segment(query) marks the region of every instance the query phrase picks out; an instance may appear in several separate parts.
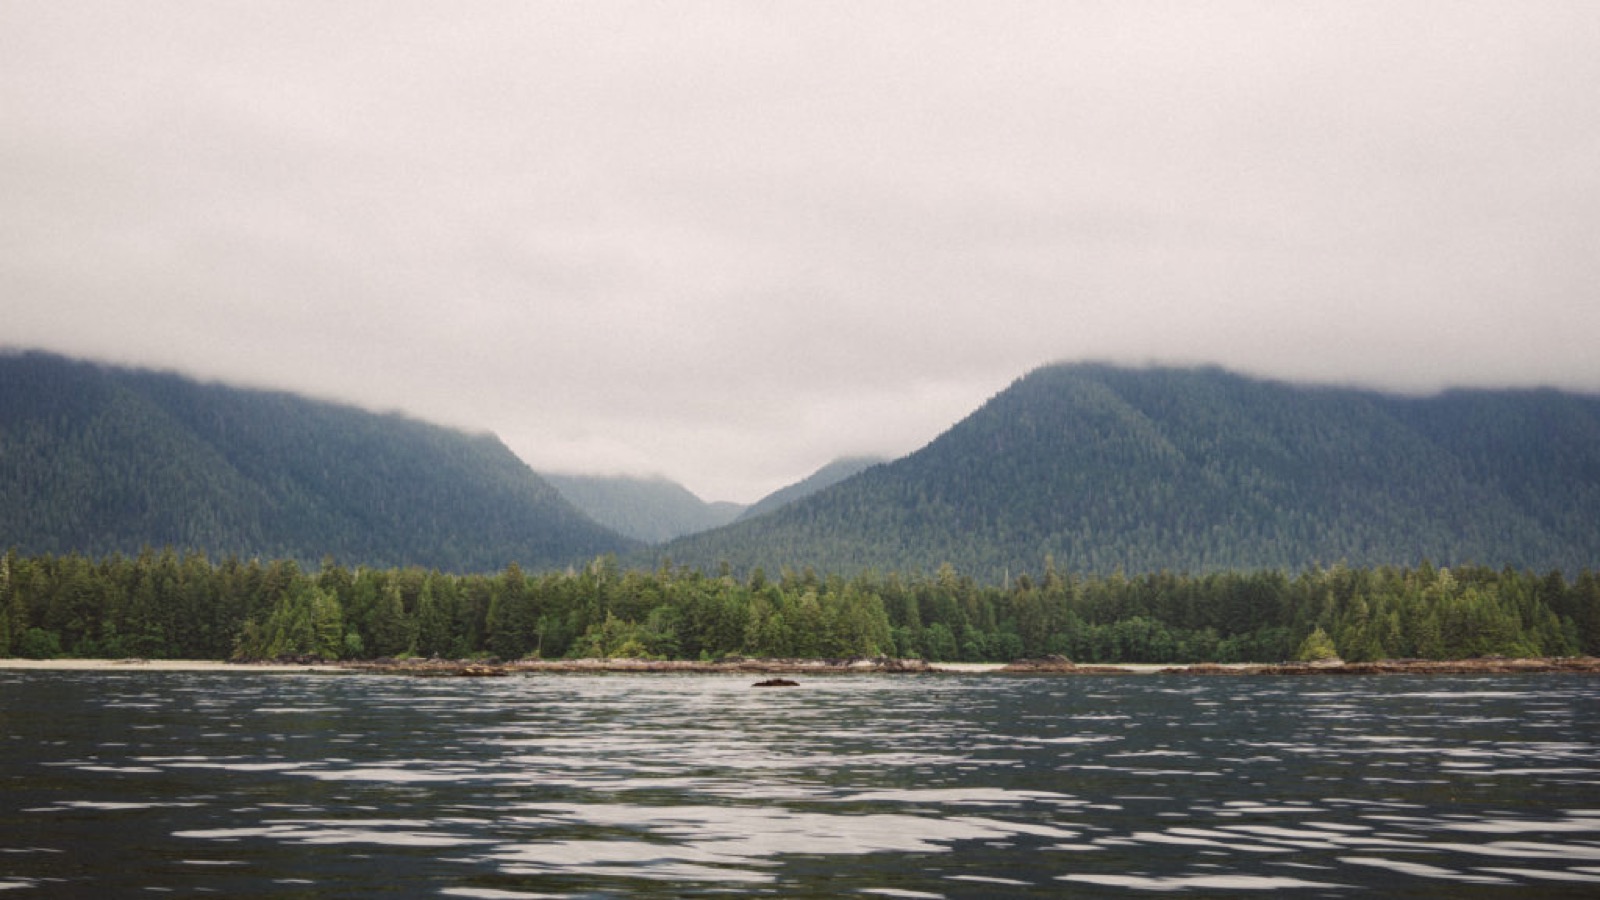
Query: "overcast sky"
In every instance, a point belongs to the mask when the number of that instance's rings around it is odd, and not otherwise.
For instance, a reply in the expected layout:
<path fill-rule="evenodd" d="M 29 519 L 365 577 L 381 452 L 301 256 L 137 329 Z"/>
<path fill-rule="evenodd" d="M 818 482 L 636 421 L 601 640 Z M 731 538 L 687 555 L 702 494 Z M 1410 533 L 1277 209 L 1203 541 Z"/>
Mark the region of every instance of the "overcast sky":
<path fill-rule="evenodd" d="M 536 469 L 666 474 L 707 499 L 753 500 L 845 453 L 904 454 L 922 445 L 1029 369 L 1057 360 L 1208 362 L 1259 375 L 1427 390 L 1449 385 L 1546 385 L 1600 391 L 1600 2 L 1488 2 L 838 2 L 122 2 L 0 0 L 0 344 L 179 370 L 202 378 L 300 391 L 497 434 Z"/>

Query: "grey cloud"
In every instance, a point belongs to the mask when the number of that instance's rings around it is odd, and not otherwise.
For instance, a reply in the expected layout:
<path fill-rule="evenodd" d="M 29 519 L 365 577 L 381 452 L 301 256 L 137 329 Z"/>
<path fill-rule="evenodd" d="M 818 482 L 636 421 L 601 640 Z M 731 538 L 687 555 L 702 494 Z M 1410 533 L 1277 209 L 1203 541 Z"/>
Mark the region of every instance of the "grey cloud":
<path fill-rule="evenodd" d="M 843 453 L 910 451 L 1032 366 L 1065 358 L 1214 362 L 1262 374 L 1426 390 L 1453 384 L 1549 384 L 1599 391 L 1600 175 L 1600 125 L 1588 87 L 1600 81 L 1600 10 L 1588 3 L 1401 3 L 1382 4 L 737 3 L 229 4 L 22 2 L 0 6 L 0 289 L 6 326 L 0 340 L 331 396 L 499 433 L 536 467 L 664 472 L 711 498 L 752 499 Z"/>

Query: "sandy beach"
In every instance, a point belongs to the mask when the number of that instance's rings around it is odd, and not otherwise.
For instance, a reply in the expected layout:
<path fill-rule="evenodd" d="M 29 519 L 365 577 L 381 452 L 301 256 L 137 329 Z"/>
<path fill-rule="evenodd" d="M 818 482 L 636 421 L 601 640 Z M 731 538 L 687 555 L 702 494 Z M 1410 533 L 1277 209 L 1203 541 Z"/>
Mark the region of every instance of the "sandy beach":
<path fill-rule="evenodd" d="M 228 672 L 249 673 L 304 673 L 308 672 L 337 673 L 347 671 L 337 664 L 232 663 L 212 660 L 74 659 L 49 659 L 45 660 L 0 658 L 0 670 L 108 671 Z"/>
<path fill-rule="evenodd" d="M 280 674 L 403 674 L 425 676 L 494 676 L 547 674 L 596 674 L 861 675 L 884 674 L 1133 675 L 1176 674 L 1215 675 L 1395 674 L 1472 674 L 1569 673 L 1600 674 L 1600 658 L 1583 657 L 1563 659 L 1386 660 L 1368 663 L 1303 664 L 1209 663 L 1173 664 L 1076 664 L 1063 660 L 1030 660 L 1011 663 L 929 663 L 919 660 L 788 660 L 748 659 L 722 662 L 658 661 L 628 659 L 523 660 L 510 663 L 490 664 L 443 660 L 399 660 L 315 663 L 238 663 L 208 660 L 80 659 L 0 659 L 0 670 L 133 672 L 142 671 Z"/>
<path fill-rule="evenodd" d="M 414 670 L 437 665 L 428 661 L 392 663 L 237 663 L 209 660 L 81 659 L 0 659 L 0 670 L 115 671 L 221 672 L 242 673 L 319 673 L 342 674 L 354 671 Z M 587 659 L 513 663 L 495 667 L 518 673 L 674 671 L 679 667 L 666 664 L 629 660 Z M 796 669 L 809 669 L 819 672 L 874 672 L 878 669 L 831 665 L 821 662 L 798 664 L 792 661 L 752 661 L 726 668 L 731 673 L 771 670 L 797 674 Z M 919 671 L 952 674 L 980 674 L 998 672 L 1007 666 L 1003 663 L 936 662 L 928 664 Z M 1174 667 L 1169 665 L 1123 664 L 1096 667 L 1136 673 L 1150 673 Z M 700 671 L 700 664 L 684 664 Z"/>

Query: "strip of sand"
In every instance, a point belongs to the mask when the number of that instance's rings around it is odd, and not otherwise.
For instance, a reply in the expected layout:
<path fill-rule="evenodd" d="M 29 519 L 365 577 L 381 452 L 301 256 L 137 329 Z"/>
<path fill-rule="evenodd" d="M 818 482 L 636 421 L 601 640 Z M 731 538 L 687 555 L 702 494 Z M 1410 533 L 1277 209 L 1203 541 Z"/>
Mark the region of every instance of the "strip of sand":
<path fill-rule="evenodd" d="M 467 664 L 423 661 L 383 663 L 238 663 L 210 660 L 86 659 L 0 659 L 0 670 L 215 672 L 260 673 L 340 673 L 354 671 L 407 671 L 437 667 L 456 668 Z M 495 667 L 515 672 L 676 672 L 701 673 L 720 670 L 740 674 L 771 670 L 785 673 L 806 672 L 871 672 L 883 670 L 875 666 L 841 664 L 830 661 L 765 660 L 747 660 L 737 664 L 670 663 L 615 659 L 586 659 L 513 663 Z M 954 674 L 987 674 L 1005 669 L 1006 663 L 935 662 L 915 667 L 906 667 L 908 671 Z M 1150 673 L 1173 666 L 1126 664 L 1096 667 L 1136 673 Z"/>
<path fill-rule="evenodd" d="M 798 674 L 821 675 L 878 674 L 1122 675 L 1181 674 L 1212 675 L 1395 674 L 1441 674 L 1600 673 L 1600 658 L 1583 657 L 1555 659 L 1389 660 L 1367 663 L 1212 664 L 1076 664 L 1059 658 L 1001 663 L 929 663 L 919 660 L 877 659 L 873 660 L 749 659 L 709 662 L 635 660 L 631 659 L 529 660 L 498 664 L 440 660 L 389 660 L 369 662 L 289 663 L 258 662 L 238 663 L 208 660 L 84 659 L 0 659 L 0 670 L 135 672 L 143 671 L 284 674 L 349 674 L 354 673 L 418 675 L 645 674 Z"/>
<path fill-rule="evenodd" d="M 336 664 L 233 663 L 212 660 L 78 659 L 0 659 L 0 670 L 105 671 L 128 671 L 269 673 L 340 672 L 344 670 Z"/>

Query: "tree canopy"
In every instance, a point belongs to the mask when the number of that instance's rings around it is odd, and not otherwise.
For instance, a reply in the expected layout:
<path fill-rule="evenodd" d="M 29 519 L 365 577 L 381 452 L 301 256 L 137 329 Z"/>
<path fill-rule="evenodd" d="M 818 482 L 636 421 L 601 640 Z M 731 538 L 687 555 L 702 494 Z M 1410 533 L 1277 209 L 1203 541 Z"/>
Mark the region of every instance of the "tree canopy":
<path fill-rule="evenodd" d="M 1430 397 L 1408 397 L 1347 388 L 1309 387 L 1251 379 L 1216 369 L 1127 369 L 1091 364 L 1042 368 L 1021 379 L 919 451 L 761 517 L 670 543 L 658 553 L 708 569 L 728 561 L 737 572 L 807 566 L 848 574 L 867 571 L 931 572 L 946 560 L 981 580 L 999 582 L 1051 554 L 1065 569 L 1092 574 L 1305 568 L 1342 559 L 1354 565 L 1483 564 L 1576 571 L 1600 556 L 1600 397 L 1548 391 L 1457 391 Z"/>
<path fill-rule="evenodd" d="M 395 415 L 381 415 L 286 394 L 202 384 L 174 375 L 93 365 L 42 354 L 0 355 L 0 544 L 28 552 L 137 553 L 144 546 L 168 546 L 220 556 L 291 558 L 310 566 L 327 553 L 373 565 L 420 565 L 452 571 L 495 571 L 512 562 L 535 567 L 562 566 L 636 545 L 583 516 L 491 435 L 471 435 Z"/>
<path fill-rule="evenodd" d="M 728 656 L 841 658 L 883 656 L 976 662 L 1059 655 L 1083 662 L 1269 662 L 1334 654 L 1353 662 L 1381 659 L 1600 654 L 1600 577 L 1585 569 L 1569 582 L 1562 574 L 1476 568 L 1318 568 L 1291 575 L 1278 571 L 1090 577 L 1060 573 L 1048 560 L 1041 573 L 1017 576 L 1007 585 L 982 585 L 947 564 L 929 577 L 863 574 L 848 578 L 787 569 L 774 579 L 757 570 L 744 580 L 682 566 L 630 571 L 608 556 L 566 573 L 529 573 L 514 565 L 494 574 L 453 575 L 419 568 L 347 568 L 328 558 L 313 572 L 290 560 L 210 560 L 168 549 L 94 559 L 74 554 L 0 557 L 0 656 L 366 659 L 409 655 L 440 658 L 611 657 L 714 659 Z"/>

